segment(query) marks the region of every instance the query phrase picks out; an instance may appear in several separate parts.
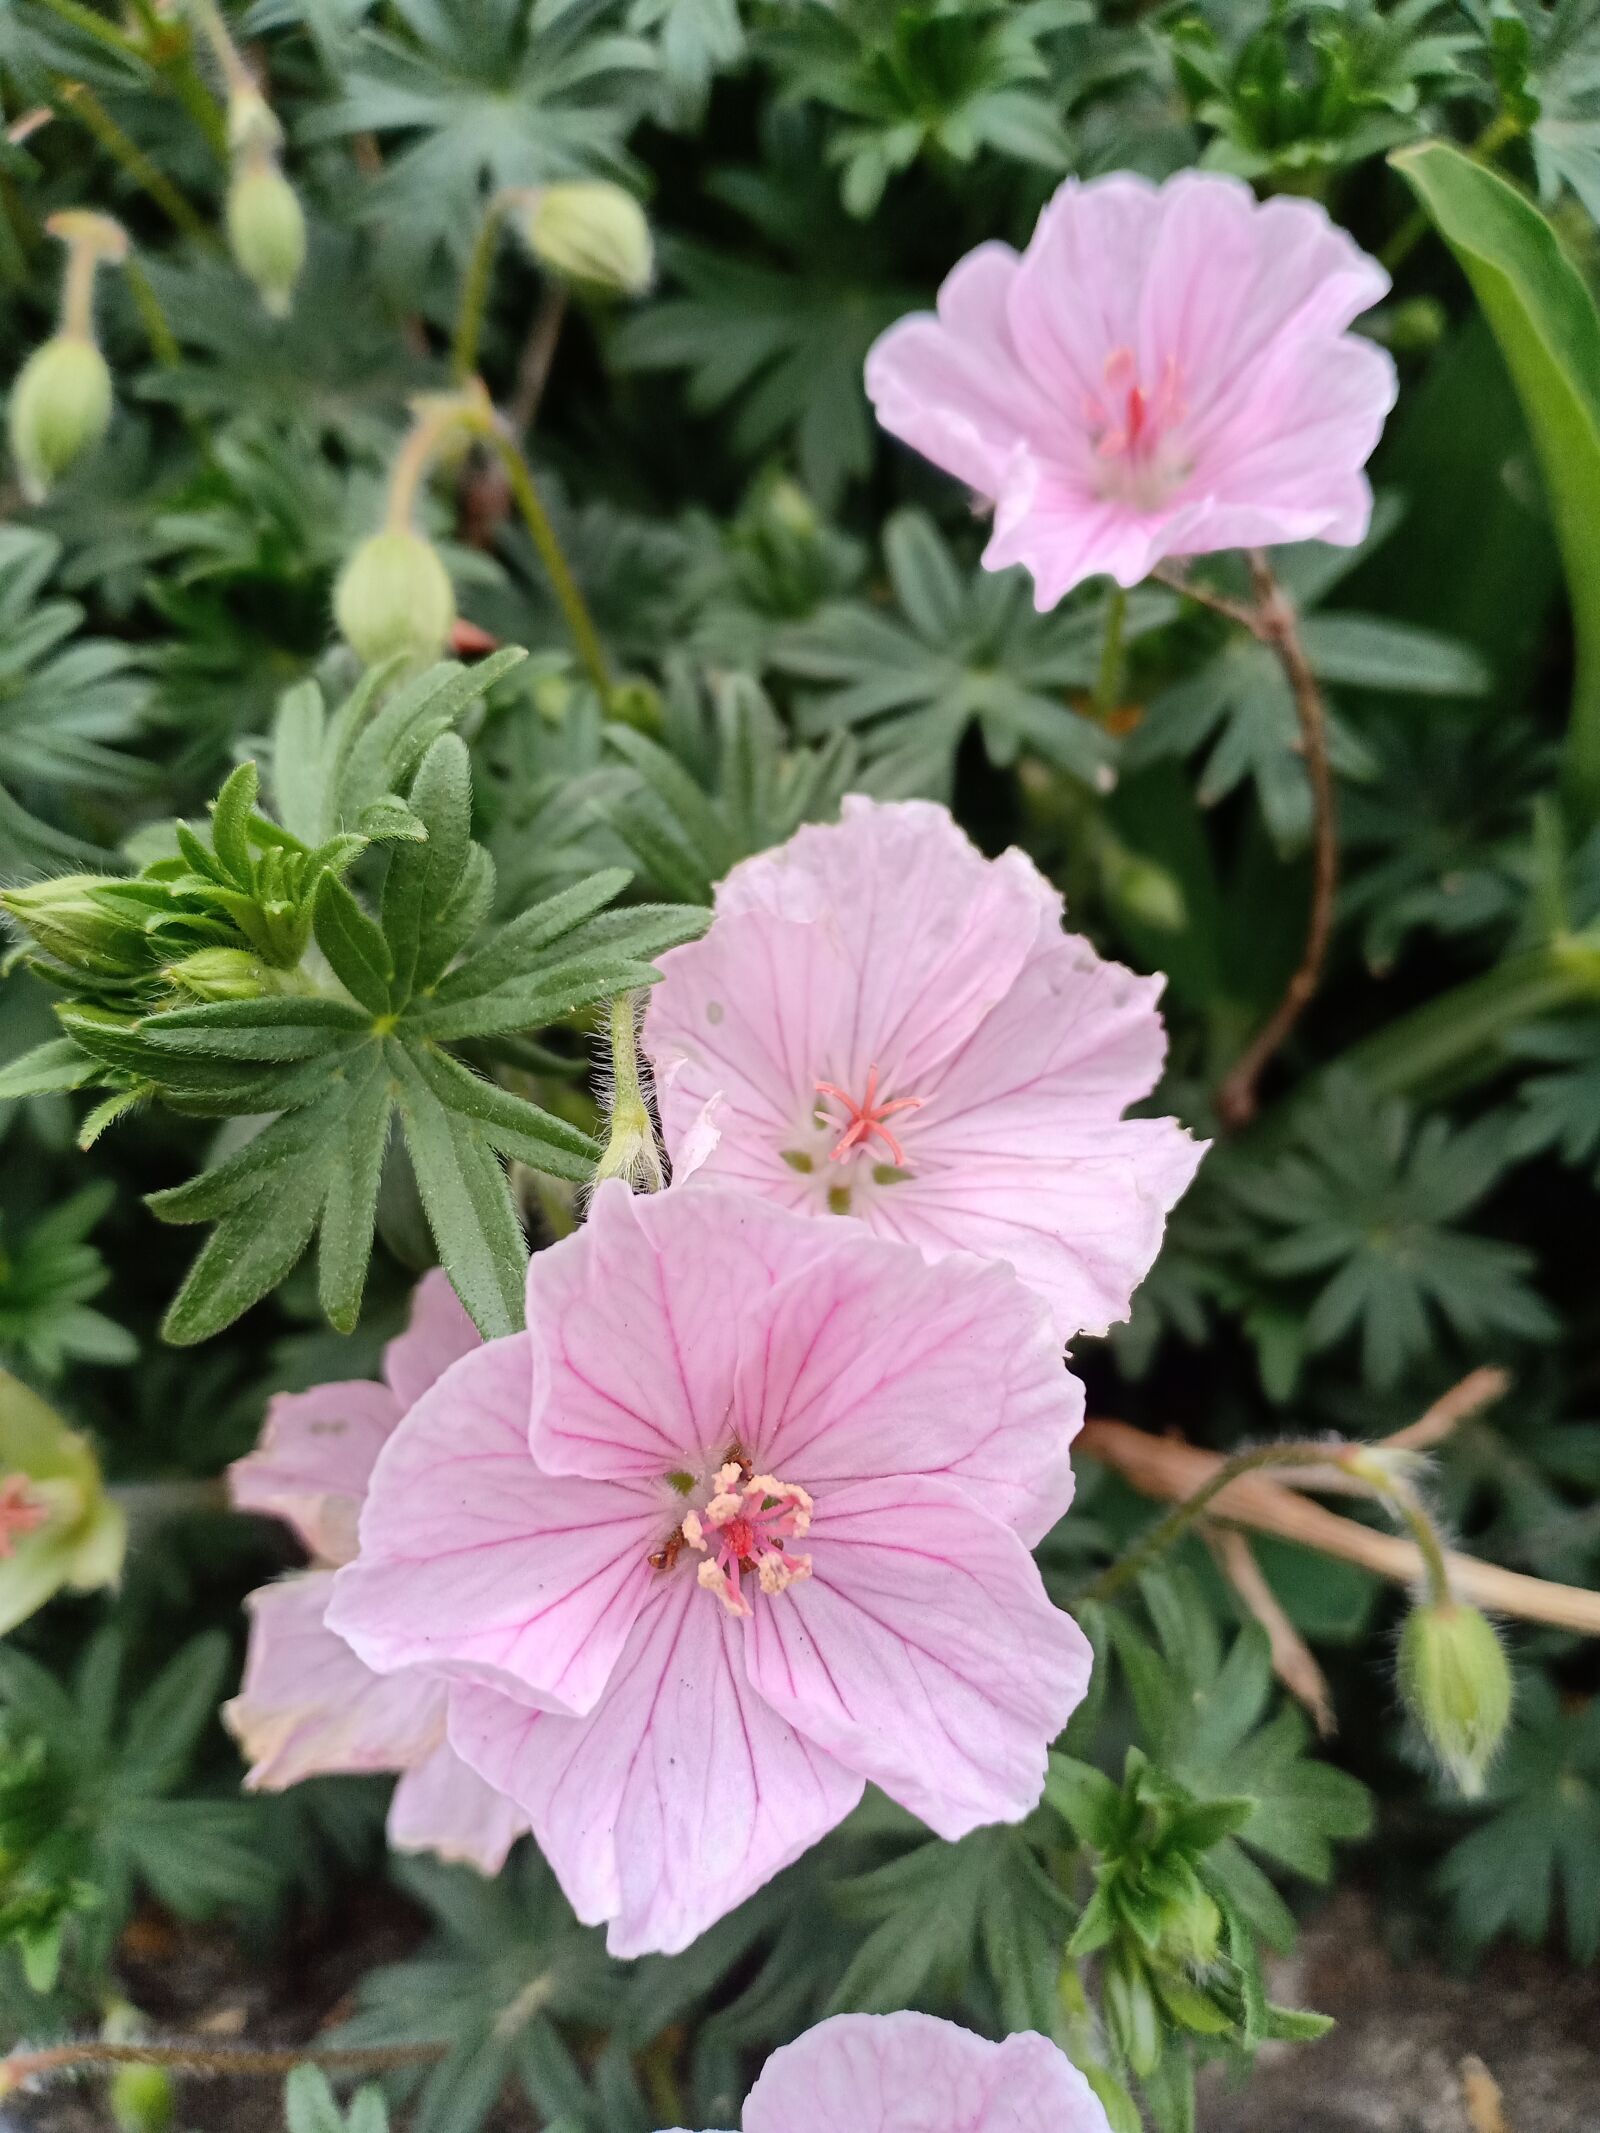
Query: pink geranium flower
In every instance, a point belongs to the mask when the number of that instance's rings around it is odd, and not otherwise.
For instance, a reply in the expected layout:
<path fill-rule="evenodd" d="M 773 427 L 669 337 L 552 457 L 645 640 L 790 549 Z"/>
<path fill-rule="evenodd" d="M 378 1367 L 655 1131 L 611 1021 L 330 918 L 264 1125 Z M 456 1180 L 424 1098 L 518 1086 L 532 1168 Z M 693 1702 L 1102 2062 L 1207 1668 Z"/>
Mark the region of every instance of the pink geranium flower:
<path fill-rule="evenodd" d="M 951 2023 L 921 2013 L 902 2012 L 885 2015 L 844 2014 L 825 2021 L 771 2055 L 744 2104 L 741 2133 L 1109 2133 L 1106 2113 L 1087 2082 L 1054 2043 L 1039 2034 L 1023 2033 L 991 2043 Z"/>
<path fill-rule="evenodd" d="M 665 954 L 643 1027 L 673 1172 L 737 1185 L 801 1212 L 849 1215 L 934 1257 L 957 1250 L 1006 1261 L 1048 1301 L 1061 1340 L 1121 1319 L 1159 1247 L 1166 1217 L 1205 1152 L 1173 1119 L 1123 1120 L 1122 1111 L 1154 1086 L 1166 1051 L 1155 978 L 1139 978 L 1060 930 L 1062 899 L 1020 852 L 985 861 L 939 805 L 847 798 L 837 827 L 805 826 L 783 847 L 739 864 L 717 890 L 715 921 L 700 941 Z"/>
<path fill-rule="evenodd" d="M 359 1557 L 339 1573 L 329 1619 L 375 1671 L 423 1668 L 450 1682 L 449 1740 L 485 1780 L 517 1800 L 580 1918 L 608 1922 L 614 1954 L 680 1949 L 840 1822 L 872 1780 L 947 1837 L 1026 1814 L 1041 1796 L 1047 1747 L 1085 1691 L 1091 1655 L 1080 1630 L 1050 1604 L 1029 1551 L 1071 1501 L 1070 1443 L 1083 1409 L 1039 1304 L 1002 1269 L 957 1257 L 937 1266 L 846 1226 L 812 1223 L 751 1197 L 706 1189 L 635 1199 L 614 1180 L 599 1187 L 583 1230 L 535 1256 L 528 1277 L 528 1331 L 467 1354 L 416 1404 L 379 1456 L 361 1523 Z"/>
<path fill-rule="evenodd" d="M 1315 538 L 1347 546 L 1364 537 L 1372 505 L 1364 469 L 1397 393 L 1392 359 L 1345 329 L 1388 290 L 1388 276 L 1311 202 L 1284 196 L 1259 204 L 1245 184 L 1226 176 L 1186 172 L 1157 187 L 1131 174 L 1064 183 L 1044 210 L 1025 254 L 991 242 L 968 254 L 943 283 L 936 312 L 901 319 L 869 352 L 865 383 L 882 425 L 995 505 L 994 531 L 983 561 L 992 570 L 1020 563 L 1032 573 L 1041 611 L 1094 572 L 1134 585 L 1165 557 Z"/>
<path fill-rule="evenodd" d="M 384 1350 L 384 1382 L 337 1382 L 271 1401 L 260 1447 L 231 1470 L 232 1495 L 238 1507 L 280 1517 L 293 1527 L 318 1566 L 250 1595 L 250 1637 L 242 1689 L 223 1714 L 251 1762 L 247 1785 L 275 1791 L 318 1773 L 400 1771 L 389 1815 L 389 1841 L 400 1850 L 430 1850 L 494 1873 L 527 1820 L 460 1760 L 445 1741 L 445 1691 L 431 1679 L 374 1675 L 324 1622 L 336 1568 L 355 1554 L 358 1517 L 374 1461 L 405 1412 L 452 1363 L 479 1345 L 479 1337 L 443 1273 L 435 1270 L 418 1285 L 407 1330 Z"/>

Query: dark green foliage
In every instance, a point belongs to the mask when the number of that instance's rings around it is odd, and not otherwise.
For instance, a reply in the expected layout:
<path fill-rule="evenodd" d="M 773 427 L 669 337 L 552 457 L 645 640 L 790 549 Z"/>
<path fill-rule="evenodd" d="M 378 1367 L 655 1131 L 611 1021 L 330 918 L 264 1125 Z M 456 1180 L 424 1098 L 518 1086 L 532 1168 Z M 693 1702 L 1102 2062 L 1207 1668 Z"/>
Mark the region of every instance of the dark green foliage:
<path fill-rule="evenodd" d="M 985 851 L 1024 847 L 1102 953 L 1168 976 L 1169 1076 L 1151 1103 L 1217 1138 L 1210 1093 L 1281 995 L 1304 946 L 1313 814 L 1293 696 L 1270 649 L 1165 584 L 1134 588 L 1110 659 L 1104 579 L 1040 616 L 1024 575 L 982 570 L 987 531 L 958 488 L 876 432 L 860 381 L 866 348 L 978 242 L 1022 242 L 1059 176 L 1208 167 L 1311 196 L 1395 273 L 1395 295 L 1361 324 L 1396 353 L 1401 398 L 1372 469 L 1382 500 L 1365 545 L 1277 552 L 1329 710 L 1341 867 L 1332 946 L 1315 998 L 1262 1082 L 1259 1118 L 1210 1153 L 1125 1327 L 1074 1348 L 1097 1410 L 1224 1451 L 1289 1430 L 1382 1437 L 1486 1360 L 1512 1371 L 1511 1393 L 1440 1446 L 1428 1496 L 1464 1546 L 1537 1576 L 1600 1580 L 1593 1191 L 1600 1180 L 1600 844 L 1562 763 L 1574 674 L 1597 613 L 1577 506 L 1587 461 L 1500 352 L 1560 338 L 1600 267 L 1600 8 L 1587 0 L 513 0 L 255 0 L 228 15 L 269 90 L 311 239 L 293 314 L 269 318 L 218 240 L 227 170 L 216 69 L 188 8 L 13 0 L 1 13 L 1 340 L 8 381 L 53 322 L 60 271 L 46 216 L 89 204 L 125 222 L 142 281 L 104 273 L 96 312 L 118 399 L 106 446 L 0 531 L 0 884 L 15 949 L 0 985 L 0 1363 L 46 1390 L 119 1482 L 202 1487 L 251 1444 L 273 1391 L 374 1373 L 418 1272 L 440 1258 L 485 1333 L 517 1325 L 530 1249 L 570 1226 L 603 1130 L 587 1050 L 603 1006 L 699 929 L 727 870 L 865 792 L 945 798 Z M 1519 1715 L 1475 1820 L 1405 1762 L 1378 1581 L 1277 1540 L 1251 1544 L 1274 1597 L 1326 1666 L 1341 1733 L 1323 1747 L 1273 1674 L 1268 1639 L 1197 1540 L 1108 1605 L 1081 1595 L 1154 1510 L 1084 1458 L 1078 1504 L 1040 1557 L 1099 1648 L 1093 1697 L 1053 1752 L 1048 1797 L 1028 1821 L 943 1844 L 880 1797 L 680 1957 L 613 1964 L 526 1843 L 497 1883 L 423 1859 L 392 1869 L 430 1937 L 368 1971 L 340 2041 L 443 2046 L 444 2060 L 345 2099 L 307 2070 L 289 2084 L 288 2133 L 472 2133 L 504 2104 L 566 2133 L 731 2125 L 765 2054 L 830 2011 L 920 2005 L 990 2033 L 1037 2027 L 1073 2052 L 1121 2133 L 1192 2133 L 1195 2068 L 1319 2026 L 1268 2001 L 1261 1969 L 1348 1845 L 1371 1844 L 1369 1883 L 1469 1952 L 1510 1931 L 1595 1958 L 1600 1765 L 1592 1647 L 1513 1627 Z M 290 1560 L 262 1522 L 153 1512 L 117 1596 L 59 1597 L 0 1652 L 0 2026 L 22 2036 L 92 2024 L 129 1986 L 117 1938 L 138 1901 L 243 1926 L 259 1964 L 270 1917 L 356 1919 L 376 1877 L 384 1780 L 327 1779 L 250 1801 L 212 1713 L 235 1681 L 239 1596 Z M 499 188 L 620 178 L 648 207 L 658 286 L 628 306 L 552 289 L 505 217 L 477 355 L 594 616 L 614 687 L 583 671 L 541 555 L 482 455 L 441 464 L 416 510 L 456 586 L 461 663 L 361 677 L 330 639 L 334 573 L 376 525 L 413 396 L 446 386 L 465 266 Z M 1452 138 L 1555 214 L 1524 317 L 1492 322 L 1382 155 Z M 1200 586 L 1245 598 L 1242 558 L 1196 561 Z"/>

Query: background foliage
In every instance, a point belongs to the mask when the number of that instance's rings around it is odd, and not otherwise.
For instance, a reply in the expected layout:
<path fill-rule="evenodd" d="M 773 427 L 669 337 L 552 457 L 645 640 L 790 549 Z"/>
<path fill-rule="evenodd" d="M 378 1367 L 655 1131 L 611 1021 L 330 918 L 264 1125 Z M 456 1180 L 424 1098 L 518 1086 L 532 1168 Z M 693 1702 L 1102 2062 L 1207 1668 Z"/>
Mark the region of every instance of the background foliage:
<path fill-rule="evenodd" d="M 5 0 L 0 9 L 0 367 L 9 377 L 54 321 L 52 211 L 92 203 L 132 232 L 137 275 L 103 275 L 99 320 L 118 395 L 109 439 L 37 508 L 7 487 L 0 536 L 0 870 L 12 885 L 102 874 L 63 949 L 14 964 L 0 989 L 0 1237 L 0 1361 L 90 1434 L 114 1483 L 149 1486 L 120 1591 L 54 1602 L 0 1650 L 0 2016 L 11 2036 L 81 2033 L 120 1999 L 130 1922 L 225 1918 L 256 1954 L 389 1875 L 414 1947 L 363 1978 L 347 2040 L 441 2044 L 449 2056 L 392 2088 L 420 2133 L 473 2133 L 507 2085 L 562 2128 L 728 2124 L 763 2053 L 828 2010 L 920 2004 L 981 2026 L 1048 2029 L 1094 2070 L 1118 2129 L 1190 2124 L 1194 2062 L 1317 2025 L 1269 2003 L 1261 1967 L 1334 1866 L 1381 1875 L 1388 1930 L 1443 1932 L 1464 1952 L 1508 1931 L 1597 1957 L 1600 1737 L 1593 1655 L 1557 1631 L 1518 1634 L 1516 1733 L 1476 1810 L 1447 1798 L 1399 1721 L 1382 1638 L 1395 1603 L 1361 1572 L 1263 1542 L 1260 1566 L 1329 1676 L 1341 1731 L 1324 1745 L 1272 1677 L 1266 1639 L 1197 1541 L 1084 1617 L 1102 1660 L 1031 1821 L 944 1847 L 879 1799 L 681 1958 L 613 1965 L 526 1846 L 501 1880 L 380 1854 L 381 1786 L 340 1780 L 247 1800 L 214 1713 L 238 1669 L 239 1595 L 291 1560 L 286 1536 L 189 1497 L 252 1442 L 271 1391 L 371 1371 L 417 1273 L 440 1251 L 486 1331 L 515 1322 L 524 1244 L 563 1230 L 596 1150 L 586 1054 L 595 1006 L 695 929 L 719 875 L 853 790 L 944 797 L 987 849 L 1018 841 L 1066 888 L 1072 921 L 1129 963 L 1169 972 L 1170 1075 L 1157 1104 L 1210 1131 L 1209 1090 L 1281 992 L 1304 937 L 1310 799 L 1284 679 L 1265 648 L 1154 586 L 1133 597 L 1120 687 L 1097 688 L 1106 595 L 1093 583 L 1041 618 L 1022 579 L 978 571 L 982 533 L 953 487 L 875 436 L 859 381 L 868 342 L 982 238 L 1018 239 L 1063 174 L 1203 165 L 1317 197 L 1396 273 L 1394 296 L 1362 324 L 1397 353 L 1403 395 L 1374 468 L 1384 497 L 1365 548 L 1280 556 L 1332 714 L 1344 871 L 1331 969 L 1250 1127 L 1208 1159 L 1126 1328 L 1079 1349 L 1095 1409 L 1224 1449 L 1264 1434 L 1384 1434 L 1479 1362 L 1507 1364 L 1514 1393 L 1455 1434 L 1436 1483 L 1456 1532 L 1498 1561 L 1587 1585 L 1600 1569 L 1594 1192 L 1600 1159 L 1600 333 L 1589 294 L 1600 258 L 1600 6 L 1568 0 L 256 0 L 229 18 L 282 119 L 311 248 L 292 316 L 269 318 L 217 238 L 226 171 L 210 56 L 189 15 L 161 0 Z M 461 278 L 491 192 L 578 176 L 618 179 L 648 202 L 661 277 L 642 302 L 567 307 L 509 236 L 497 256 L 480 366 L 506 404 L 539 336 L 559 332 L 547 386 L 518 402 L 540 482 L 622 688 L 597 695 L 491 466 L 452 467 L 426 507 L 470 623 L 531 656 L 364 677 L 330 632 L 332 574 L 377 517 L 410 394 L 444 386 Z M 1042 1559 L 1069 1604 L 1150 1511 L 1087 1463 L 1077 1508 Z M 270 987 L 219 999 L 189 960 L 220 949 L 290 973 L 309 949 L 361 1005 L 347 1014 Z M 309 2076 L 290 2095 L 295 2133 L 335 2133 L 341 2107 Z M 384 2104 L 368 2092 L 347 2123 L 377 2133 Z"/>

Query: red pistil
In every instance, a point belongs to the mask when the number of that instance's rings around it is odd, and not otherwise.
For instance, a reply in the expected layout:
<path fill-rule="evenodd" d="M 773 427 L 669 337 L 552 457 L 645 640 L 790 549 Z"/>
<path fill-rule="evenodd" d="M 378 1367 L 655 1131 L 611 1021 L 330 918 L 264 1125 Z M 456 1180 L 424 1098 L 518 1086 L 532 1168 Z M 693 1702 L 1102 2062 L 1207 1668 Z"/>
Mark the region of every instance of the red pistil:
<path fill-rule="evenodd" d="M 859 1103 L 843 1089 L 831 1083 L 819 1080 L 813 1085 L 819 1094 L 830 1096 L 843 1105 L 849 1116 L 849 1122 L 830 1154 L 831 1161 L 843 1162 L 857 1146 L 865 1147 L 875 1134 L 885 1142 L 896 1165 L 904 1165 L 903 1150 L 894 1134 L 883 1122 L 892 1115 L 921 1107 L 923 1098 L 903 1098 L 882 1102 L 877 1097 L 879 1067 L 873 1062 L 869 1068 L 865 1096 Z"/>
<path fill-rule="evenodd" d="M 0 1560 L 9 1557 L 14 1551 L 16 1540 L 36 1530 L 47 1522 L 50 1514 L 48 1505 L 31 1498 L 28 1492 L 28 1477 L 15 1473 L 0 1482 Z"/>

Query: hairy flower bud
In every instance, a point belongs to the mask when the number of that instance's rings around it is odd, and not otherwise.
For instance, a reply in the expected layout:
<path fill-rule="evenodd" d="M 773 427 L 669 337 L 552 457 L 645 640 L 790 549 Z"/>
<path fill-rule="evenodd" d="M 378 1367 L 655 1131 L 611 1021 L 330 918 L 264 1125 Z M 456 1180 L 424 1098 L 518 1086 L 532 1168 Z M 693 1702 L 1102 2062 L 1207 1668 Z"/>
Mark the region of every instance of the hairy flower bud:
<path fill-rule="evenodd" d="M 283 994 L 301 989 L 292 973 L 268 965 L 247 950 L 217 947 L 198 951 L 166 967 L 161 975 L 174 987 L 203 1001 L 243 1000 Z"/>
<path fill-rule="evenodd" d="M 404 652 L 419 667 L 440 657 L 456 617 L 452 582 L 436 550 L 421 534 L 393 527 L 370 537 L 355 550 L 341 571 L 334 597 L 334 612 L 340 632 L 366 665 L 374 665 Z"/>
<path fill-rule="evenodd" d="M 117 886 L 115 877 L 81 874 L 42 880 L 0 892 L 0 905 L 42 951 L 73 970 L 97 981 L 132 979 L 145 975 L 151 959 L 142 927 L 118 915 L 99 892 Z"/>
<path fill-rule="evenodd" d="M 13 385 L 8 412 L 11 447 L 25 496 L 38 503 L 79 458 L 100 443 L 109 425 L 113 403 L 112 378 L 104 357 L 92 338 L 63 331 L 32 352 Z"/>
<path fill-rule="evenodd" d="M 638 202 L 619 186 L 603 181 L 576 181 L 543 187 L 528 194 L 518 213 L 518 227 L 539 264 L 587 294 L 637 297 L 649 290 L 654 277 L 654 254 L 649 224 Z"/>
<path fill-rule="evenodd" d="M 256 288 L 269 315 L 287 317 L 306 256 L 306 226 L 299 199 L 272 155 L 258 152 L 240 159 L 227 195 L 226 222 L 231 251 L 238 268 Z"/>
<path fill-rule="evenodd" d="M 1476 1607 L 1448 1600 L 1415 1606 L 1405 1625 L 1399 1647 L 1399 1684 L 1405 1703 L 1441 1762 L 1467 1797 L 1478 1795 L 1510 1720 L 1514 1687 L 1506 1657 L 1493 1626 Z"/>

